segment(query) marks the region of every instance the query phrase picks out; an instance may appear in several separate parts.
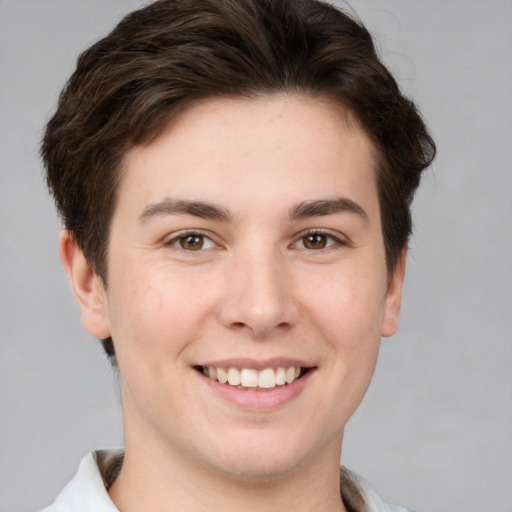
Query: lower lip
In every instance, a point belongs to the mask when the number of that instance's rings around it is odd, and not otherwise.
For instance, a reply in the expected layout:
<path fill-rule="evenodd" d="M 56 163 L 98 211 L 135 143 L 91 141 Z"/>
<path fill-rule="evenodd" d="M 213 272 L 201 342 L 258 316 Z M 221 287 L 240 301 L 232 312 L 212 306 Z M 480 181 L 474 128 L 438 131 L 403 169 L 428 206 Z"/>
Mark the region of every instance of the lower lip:
<path fill-rule="evenodd" d="M 300 378 L 296 380 L 291 384 L 284 385 L 262 391 L 252 391 L 242 390 L 227 384 L 222 384 L 215 380 L 209 378 L 196 371 L 197 374 L 206 385 L 217 395 L 223 400 L 247 411 L 260 412 L 269 412 L 281 408 L 295 399 L 302 393 L 306 384 L 314 373 L 314 369 L 310 369 L 307 373 Z"/>

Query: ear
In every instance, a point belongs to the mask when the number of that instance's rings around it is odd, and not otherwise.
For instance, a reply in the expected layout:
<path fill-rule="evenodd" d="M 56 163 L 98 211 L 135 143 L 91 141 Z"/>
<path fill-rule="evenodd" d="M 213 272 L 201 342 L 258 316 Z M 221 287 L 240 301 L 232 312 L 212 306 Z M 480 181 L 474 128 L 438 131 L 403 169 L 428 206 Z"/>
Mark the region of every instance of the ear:
<path fill-rule="evenodd" d="M 110 337 L 110 329 L 108 320 L 106 296 L 104 285 L 101 279 L 93 270 L 68 230 L 62 230 L 59 242 L 59 255 L 66 273 L 79 308 L 84 329 L 92 336 L 99 339 Z"/>
<path fill-rule="evenodd" d="M 385 302 L 385 311 L 382 329 L 382 336 L 385 337 L 391 336 L 396 332 L 398 325 L 398 320 L 400 312 L 402 291 L 405 274 L 406 258 L 406 249 L 404 248 L 401 253 L 388 285 Z"/>

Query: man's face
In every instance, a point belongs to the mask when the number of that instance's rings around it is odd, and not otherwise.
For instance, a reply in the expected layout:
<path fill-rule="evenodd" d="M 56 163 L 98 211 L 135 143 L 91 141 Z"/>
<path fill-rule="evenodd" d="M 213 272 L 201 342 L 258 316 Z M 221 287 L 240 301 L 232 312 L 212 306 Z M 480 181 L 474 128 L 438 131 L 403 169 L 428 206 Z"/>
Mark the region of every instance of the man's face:
<path fill-rule="evenodd" d="M 371 142 L 343 108 L 333 102 L 290 96 L 242 100 L 214 99 L 203 103 L 176 116 L 162 136 L 147 146 L 135 148 L 126 155 L 110 233 L 107 287 L 103 294 L 102 335 L 112 334 L 119 366 L 127 450 L 136 446 L 217 472 L 250 478 L 264 478 L 338 457 L 344 425 L 359 404 L 369 384 L 377 358 L 381 336 L 394 333 L 399 308 L 403 261 L 391 281 L 387 277 Z M 88 331 L 98 336 L 98 323 Z"/>

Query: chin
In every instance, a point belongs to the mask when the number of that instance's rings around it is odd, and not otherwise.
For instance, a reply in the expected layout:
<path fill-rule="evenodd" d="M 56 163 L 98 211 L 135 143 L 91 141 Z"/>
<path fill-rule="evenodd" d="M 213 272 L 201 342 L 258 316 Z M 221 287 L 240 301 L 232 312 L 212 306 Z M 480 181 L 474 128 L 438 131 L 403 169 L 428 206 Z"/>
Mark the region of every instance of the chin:
<path fill-rule="evenodd" d="M 215 461 L 212 461 L 216 471 L 241 482 L 250 482 L 254 483 L 274 481 L 286 476 L 305 464 L 307 456 L 303 445 L 297 438 L 294 443 L 288 434 L 288 439 L 265 439 L 255 434 L 251 440 L 241 439 L 231 443 L 227 452 L 225 447 L 219 447 Z"/>

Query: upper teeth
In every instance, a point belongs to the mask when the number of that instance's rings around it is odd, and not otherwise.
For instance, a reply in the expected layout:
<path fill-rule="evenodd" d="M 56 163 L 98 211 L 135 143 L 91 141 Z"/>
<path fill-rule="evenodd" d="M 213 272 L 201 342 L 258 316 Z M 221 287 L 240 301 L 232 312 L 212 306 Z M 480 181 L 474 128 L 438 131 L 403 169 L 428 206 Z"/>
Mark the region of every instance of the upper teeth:
<path fill-rule="evenodd" d="M 212 379 L 217 380 L 223 384 L 228 384 L 232 386 L 240 386 L 246 388 L 263 388 L 268 389 L 276 387 L 278 385 L 290 384 L 299 377 L 301 371 L 301 367 L 289 367 L 267 368 L 260 371 L 248 368 L 237 368 L 231 367 L 227 368 L 217 367 L 209 367 L 203 366 L 203 374 Z"/>

